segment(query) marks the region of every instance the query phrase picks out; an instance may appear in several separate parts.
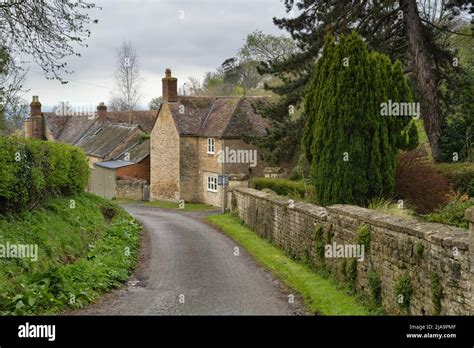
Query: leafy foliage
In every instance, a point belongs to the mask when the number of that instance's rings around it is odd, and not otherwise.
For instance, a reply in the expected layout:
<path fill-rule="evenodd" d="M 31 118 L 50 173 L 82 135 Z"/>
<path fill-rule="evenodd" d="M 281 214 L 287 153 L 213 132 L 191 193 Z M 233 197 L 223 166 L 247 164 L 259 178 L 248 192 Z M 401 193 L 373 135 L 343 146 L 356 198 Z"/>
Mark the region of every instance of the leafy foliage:
<path fill-rule="evenodd" d="M 314 196 L 314 188 L 310 185 L 306 184 L 301 181 L 293 181 L 280 178 L 253 178 L 251 183 L 252 187 L 258 190 L 263 190 L 264 188 L 268 188 L 279 195 L 288 196 L 295 196 L 301 198 Z"/>
<path fill-rule="evenodd" d="M 99 197 L 85 193 L 69 198 L 55 198 L 47 200 L 41 207 L 31 212 L 26 212 L 14 217 L 0 217 L 0 243 L 4 244 L 8 241 L 17 243 L 38 245 L 38 262 L 23 258 L 0 259 L 0 315 L 33 315 L 58 313 L 65 309 L 77 309 L 94 300 L 103 292 L 117 286 L 128 279 L 132 268 L 137 265 L 140 225 L 122 209 Z M 110 219 L 103 216 L 102 211 L 115 211 L 116 215 Z M 76 205 L 73 210 L 70 206 L 70 199 L 74 199 Z"/>
<path fill-rule="evenodd" d="M 0 214 L 8 212 L 16 212 L 33 207 L 46 197 L 52 196 L 76 194 L 82 192 L 87 183 L 89 172 L 87 160 L 83 151 L 79 148 L 64 144 L 37 140 L 0 137 L 0 175 L 2 179 L 0 183 Z"/>
<path fill-rule="evenodd" d="M 392 60 L 400 59 L 405 67 L 415 66 L 415 56 L 411 54 L 405 20 L 400 20 L 398 14 L 403 4 L 400 0 L 378 1 L 352 1 L 349 7 L 345 1 L 321 0 L 284 0 L 287 13 L 296 15 L 273 19 L 278 28 L 288 32 L 297 44 L 299 50 L 284 59 L 272 60 L 264 63 L 260 70 L 261 74 L 271 74 L 281 80 L 281 84 L 266 84 L 266 88 L 281 97 L 277 103 L 266 110 L 265 114 L 274 124 L 267 137 L 251 139 L 255 144 L 272 152 L 266 156 L 275 162 L 290 160 L 299 149 L 299 142 L 306 116 L 303 112 L 298 119 L 288 113 L 289 107 L 300 108 L 306 90 L 311 79 L 312 65 L 318 58 L 324 43 L 325 34 L 329 32 L 336 36 L 350 33 L 353 29 L 364 38 L 370 48 L 387 54 Z M 457 81 L 465 65 L 453 67 L 452 61 L 457 52 L 450 45 L 454 39 L 446 34 L 450 31 L 456 32 L 457 26 L 469 8 L 469 1 L 437 2 L 419 2 L 419 14 L 422 41 L 428 52 L 428 57 L 437 80 L 450 85 L 445 89 L 453 93 L 440 93 L 441 105 L 460 105 L 457 100 L 452 100 L 451 95 L 458 96 L 463 89 Z M 416 100 L 420 100 L 426 85 L 421 85 L 416 90 Z M 411 69 L 412 86 L 420 85 L 414 80 L 420 71 Z M 467 52 L 472 45 L 464 45 Z M 429 105 L 422 102 L 422 106 Z"/>
<path fill-rule="evenodd" d="M 465 162 L 463 163 L 460 162 L 456 163 L 445 163 L 436 165 L 436 170 L 442 175 L 447 178 L 452 185 L 453 189 L 461 194 L 467 194 L 472 197 L 474 197 L 474 163 L 469 163 Z"/>
<path fill-rule="evenodd" d="M 449 225 L 467 229 L 469 228 L 467 219 L 465 221 L 464 215 L 466 210 L 474 205 L 474 198 L 468 199 L 464 196 L 460 196 L 462 197 L 457 197 L 450 201 L 448 204 L 432 213 L 422 217 L 429 222 L 436 222 Z"/>
<path fill-rule="evenodd" d="M 404 309 L 408 312 L 410 304 L 413 291 L 411 279 L 408 275 L 402 275 L 396 282 L 394 287 L 394 291 L 397 297 L 397 302 L 400 308 Z"/>
<path fill-rule="evenodd" d="M 387 56 L 373 51 L 369 53 L 366 45 L 360 37 L 353 32 L 350 36 L 341 36 L 337 44 L 332 36 L 328 36 L 321 56 L 314 67 L 313 78 L 308 90 L 305 102 L 305 111 L 307 119 L 303 134 L 302 148 L 311 166 L 317 201 L 321 205 L 340 203 L 366 205 L 371 198 L 381 196 L 392 196 L 394 191 L 395 167 L 397 150 L 401 140 L 401 133 L 410 121 L 409 117 L 382 116 L 380 104 L 389 102 L 411 102 L 411 93 L 399 62 L 392 64 Z"/>

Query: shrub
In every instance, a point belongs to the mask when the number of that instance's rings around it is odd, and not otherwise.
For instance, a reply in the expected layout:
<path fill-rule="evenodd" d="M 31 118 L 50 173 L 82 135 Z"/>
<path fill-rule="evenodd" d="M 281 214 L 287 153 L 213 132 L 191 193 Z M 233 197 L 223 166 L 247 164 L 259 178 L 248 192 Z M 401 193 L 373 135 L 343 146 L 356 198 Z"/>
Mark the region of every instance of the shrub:
<path fill-rule="evenodd" d="M 368 226 L 364 224 L 364 225 L 359 226 L 357 230 L 356 240 L 357 244 L 362 245 L 364 245 L 366 251 L 367 250 L 368 250 L 370 246 L 371 236 L 369 226 Z"/>
<path fill-rule="evenodd" d="M 2 179 L 0 183 L 0 214 L 8 212 L 16 212 L 31 208 L 44 198 L 48 197 L 81 193 L 87 183 L 89 171 L 85 154 L 78 148 L 64 144 L 37 140 L 0 137 L 0 175 Z"/>
<path fill-rule="evenodd" d="M 456 162 L 454 163 L 449 163 L 437 164 L 435 168 L 442 175 L 447 178 L 450 183 L 451 183 L 454 190 L 462 194 L 467 194 L 472 197 L 474 197 L 474 163 L 470 162 Z"/>
<path fill-rule="evenodd" d="M 323 205 L 342 203 L 366 205 L 373 196 L 393 196 L 397 150 L 400 145 L 402 134 L 412 118 L 406 116 L 400 117 L 382 115 L 381 103 L 396 102 L 410 102 L 412 97 L 400 63 L 392 64 L 389 57 L 375 51 L 369 52 L 366 44 L 355 32 L 348 36 L 341 35 L 337 41 L 331 36 L 327 37 L 321 56 L 315 64 L 305 101 L 306 125 L 303 133 L 302 148 L 311 166 L 317 202 Z M 343 64 L 346 57 L 348 65 Z"/>
<path fill-rule="evenodd" d="M 462 228 L 468 229 L 468 221 L 464 219 L 465 210 L 470 207 L 474 206 L 474 198 L 468 200 L 467 196 L 460 196 L 455 198 L 445 206 L 438 210 L 430 214 L 422 217 L 427 221 L 441 223 Z"/>
<path fill-rule="evenodd" d="M 439 160 L 441 162 L 452 162 L 456 153 L 459 161 L 466 161 L 470 159 L 472 162 L 471 152 L 472 154 L 472 144 L 474 136 L 474 130 L 471 120 L 471 124 L 461 117 L 449 117 L 443 129 L 443 132 L 439 140 L 440 153 Z"/>
<path fill-rule="evenodd" d="M 411 280 L 408 275 L 403 275 L 396 282 L 394 287 L 394 291 L 397 297 L 397 302 L 400 308 L 404 309 L 408 312 L 411 300 L 412 292 L 413 292 Z"/>
<path fill-rule="evenodd" d="M 449 183 L 446 178 L 440 175 L 426 159 L 423 150 L 417 149 L 415 150 L 401 153 L 398 157 L 398 164 L 396 172 L 395 185 L 395 192 L 396 196 L 406 201 L 417 213 L 426 214 L 434 211 L 447 203 L 452 193 Z"/>
<path fill-rule="evenodd" d="M 258 190 L 269 189 L 279 195 L 288 196 L 296 196 L 300 198 L 310 197 L 314 195 L 314 187 L 305 183 L 301 181 L 293 181 L 285 179 L 277 178 L 254 178 L 251 183 L 252 187 Z"/>
<path fill-rule="evenodd" d="M 431 294 L 432 302 L 434 306 L 435 310 L 435 315 L 439 315 L 441 311 L 441 306 L 442 292 L 439 275 L 433 272 L 430 273 L 431 289 Z"/>
<path fill-rule="evenodd" d="M 378 305 L 382 305 L 382 291 L 381 280 L 379 274 L 375 271 L 371 271 L 368 276 L 371 293 L 373 301 Z"/>
<path fill-rule="evenodd" d="M 292 170 L 288 178 L 291 180 L 300 180 L 309 179 L 311 174 L 310 173 L 310 166 L 304 154 L 301 154 L 296 165 Z"/>

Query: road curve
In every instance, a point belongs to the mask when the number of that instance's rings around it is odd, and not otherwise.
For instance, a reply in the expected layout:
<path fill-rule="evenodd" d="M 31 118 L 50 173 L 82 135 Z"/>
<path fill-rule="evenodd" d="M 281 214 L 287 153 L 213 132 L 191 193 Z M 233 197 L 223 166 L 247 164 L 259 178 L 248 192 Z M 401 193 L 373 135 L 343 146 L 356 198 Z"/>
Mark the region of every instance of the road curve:
<path fill-rule="evenodd" d="M 75 314 L 84 315 L 293 315 L 302 313 L 302 305 L 296 297 L 294 304 L 288 302 L 289 291 L 285 291 L 284 287 L 267 272 L 255 263 L 242 248 L 239 248 L 240 256 L 234 255 L 236 243 L 215 228 L 201 221 L 200 218 L 207 213 L 193 213 L 168 210 L 133 204 L 123 207 L 143 224 L 147 232 L 145 243 L 146 255 L 136 275 L 124 288 L 107 295 L 100 301 Z"/>

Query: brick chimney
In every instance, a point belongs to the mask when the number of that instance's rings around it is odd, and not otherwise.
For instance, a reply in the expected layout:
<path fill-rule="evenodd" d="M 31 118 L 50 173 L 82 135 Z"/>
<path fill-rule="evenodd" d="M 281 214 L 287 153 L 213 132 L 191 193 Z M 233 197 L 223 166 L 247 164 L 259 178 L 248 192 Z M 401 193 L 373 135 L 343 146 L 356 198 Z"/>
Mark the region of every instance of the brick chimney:
<path fill-rule="evenodd" d="M 177 100 L 177 78 L 172 77 L 171 72 L 172 71 L 168 68 L 165 72 L 165 76 L 162 80 L 163 91 L 162 92 L 163 101 L 164 103 L 171 102 L 176 102 Z"/>
<path fill-rule="evenodd" d="M 107 106 L 103 103 L 105 102 L 100 102 L 98 106 L 97 107 L 97 118 L 100 122 L 104 122 L 106 120 L 107 112 Z"/>
<path fill-rule="evenodd" d="M 40 116 L 41 114 L 41 106 L 42 106 L 39 100 L 39 96 L 33 96 L 32 102 L 30 104 L 30 115 L 31 117 L 36 116 Z"/>
<path fill-rule="evenodd" d="M 41 111 L 41 104 L 39 100 L 39 96 L 33 96 L 32 102 L 30 104 L 30 118 L 25 124 L 25 136 L 29 138 L 29 137 L 37 139 L 44 139 L 44 126 L 43 117 Z"/>

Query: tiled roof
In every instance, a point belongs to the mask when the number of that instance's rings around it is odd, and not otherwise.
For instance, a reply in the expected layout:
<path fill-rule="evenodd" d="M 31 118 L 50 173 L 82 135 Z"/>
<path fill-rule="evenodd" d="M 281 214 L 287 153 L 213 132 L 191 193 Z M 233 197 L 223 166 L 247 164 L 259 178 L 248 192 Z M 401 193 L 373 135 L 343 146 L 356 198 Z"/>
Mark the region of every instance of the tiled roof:
<path fill-rule="evenodd" d="M 179 96 L 177 102 L 168 104 L 180 135 L 194 135 L 206 137 L 239 137 L 244 133 L 248 133 L 265 134 L 266 130 L 270 125 L 269 121 L 258 115 L 254 109 L 258 104 L 268 103 L 267 98 L 261 97 L 193 97 Z"/>
<path fill-rule="evenodd" d="M 146 111 L 134 111 L 130 112 L 126 111 L 108 111 L 106 116 L 109 121 L 113 123 L 117 123 L 136 124 L 140 126 L 145 132 L 150 133 L 153 127 L 156 118 L 158 114 L 158 110 L 148 110 Z"/>
<path fill-rule="evenodd" d="M 147 140 L 141 141 L 138 142 L 133 144 L 124 151 L 118 156 L 114 159 L 119 160 L 124 160 L 125 157 L 128 152 L 128 158 L 130 162 L 137 163 L 141 161 L 150 155 L 150 141 L 148 138 Z"/>
<path fill-rule="evenodd" d="M 140 127 L 136 125 L 105 123 L 103 124 L 97 123 L 87 131 L 75 144 L 83 149 L 89 155 L 101 158 L 105 157 L 109 154 L 121 143 L 127 140 L 127 137 L 131 136 L 136 131 L 140 132 Z"/>

